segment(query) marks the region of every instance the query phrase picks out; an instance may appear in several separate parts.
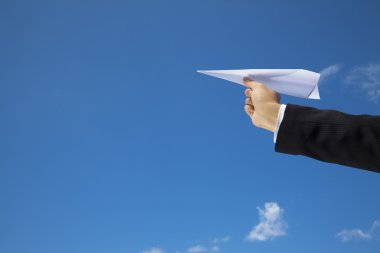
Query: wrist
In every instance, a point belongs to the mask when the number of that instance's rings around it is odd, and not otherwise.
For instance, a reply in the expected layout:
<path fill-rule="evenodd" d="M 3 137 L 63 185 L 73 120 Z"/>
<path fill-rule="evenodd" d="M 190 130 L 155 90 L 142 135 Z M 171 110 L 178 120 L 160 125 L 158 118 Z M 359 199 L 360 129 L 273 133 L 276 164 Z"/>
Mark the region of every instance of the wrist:
<path fill-rule="evenodd" d="M 268 105 L 266 113 L 266 123 L 264 127 L 262 127 L 274 133 L 275 132 L 278 115 L 281 105 L 277 103 L 273 103 L 269 105 Z"/>

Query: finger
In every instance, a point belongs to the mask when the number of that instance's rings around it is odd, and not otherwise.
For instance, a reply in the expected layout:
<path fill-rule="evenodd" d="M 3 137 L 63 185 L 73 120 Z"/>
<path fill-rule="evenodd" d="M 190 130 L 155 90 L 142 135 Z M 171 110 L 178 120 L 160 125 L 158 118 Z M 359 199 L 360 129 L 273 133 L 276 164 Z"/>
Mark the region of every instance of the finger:
<path fill-rule="evenodd" d="M 254 81 L 248 77 L 244 77 L 243 80 L 243 84 L 249 88 L 253 90 L 256 88 L 260 87 L 262 84 L 259 83 Z"/>
<path fill-rule="evenodd" d="M 252 90 L 250 89 L 246 89 L 245 92 L 246 97 L 251 97 L 251 94 Z"/>
<path fill-rule="evenodd" d="M 252 105 L 246 104 L 244 107 L 244 109 L 248 116 L 252 117 L 254 113 L 254 107 Z"/>
<path fill-rule="evenodd" d="M 245 103 L 246 105 L 250 105 L 253 106 L 253 103 L 251 98 L 246 98 Z"/>

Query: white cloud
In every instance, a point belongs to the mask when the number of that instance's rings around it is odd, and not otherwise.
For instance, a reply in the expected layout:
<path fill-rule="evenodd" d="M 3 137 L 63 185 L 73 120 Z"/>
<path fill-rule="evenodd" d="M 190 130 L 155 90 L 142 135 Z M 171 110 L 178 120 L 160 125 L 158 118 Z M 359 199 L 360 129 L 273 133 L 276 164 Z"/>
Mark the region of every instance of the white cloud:
<path fill-rule="evenodd" d="M 339 64 L 334 64 L 336 65 L 332 65 L 325 68 L 320 71 L 321 76 L 320 81 L 322 81 L 326 79 L 326 78 L 336 74 L 341 70 L 342 66 Z"/>
<path fill-rule="evenodd" d="M 164 253 L 166 252 L 161 249 L 156 247 L 153 247 L 153 248 L 146 250 L 145 250 L 140 253 Z"/>
<path fill-rule="evenodd" d="M 219 252 L 220 250 L 221 249 L 217 246 L 213 246 L 212 248 L 211 246 L 210 252 Z"/>
<path fill-rule="evenodd" d="M 273 239 L 277 237 L 286 235 L 287 224 L 282 218 L 284 210 L 275 202 L 270 202 L 265 204 L 264 209 L 258 208 L 260 223 L 255 226 L 247 236 L 246 239 L 252 241 L 265 241 L 271 239 Z"/>
<path fill-rule="evenodd" d="M 337 233 L 336 236 L 343 242 L 345 242 L 353 240 L 369 240 L 373 238 L 380 227 L 380 221 L 375 220 L 371 227 L 368 231 L 364 231 L 361 229 L 345 229 Z"/>
<path fill-rule="evenodd" d="M 220 247 L 215 245 L 209 248 L 206 247 L 202 245 L 196 245 L 191 247 L 186 251 L 189 253 L 194 253 L 211 252 L 218 252 L 220 251 Z"/>
<path fill-rule="evenodd" d="M 213 240 L 212 241 L 213 244 L 216 244 L 228 242 L 231 238 L 231 236 L 225 236 L 227 237 L 217 238 L 216 238 Z"/>
<path fill-rule="evenodd" d="M 211 245 L 206 247 L 206 246 L 199 244 L 191 247 L 187 249 L 187 252 L 189 253 L 193 253 L 212 252 L 218 252 L 221 250 L 219 246 L 215 244 L 225 243 L 228 242 L 231 238 L 231 236 L 224 236 L 226 237 L 216 238 L 211 241 Z M 213 244 L 215 245 L 212 245 Z"/>
<path fill-rule="evenodd" d="M 208 250 L 205 246 L 201 245 L 196 245 L 191 247 L 186 251 L 189 253 L 195 253 L 204 252 L 208 252 Z"/>
<path fill-rule="evenodd" d="M 344 80 L 346 84 L 352 85 L 357 87 L 364 91 L 371 101 L 376 102 L 380 100 L 380 63 L 371 63 L 364 66 L 360 66 L 352 69 Z"/>
<path fill-rule="evenodd" d="M 353 229 L 349 230 L 345 229 L 346 230 L 343 230 L 338 233 L 337 232 L 337 237 L 342 241 L 348 241 L 356 239 L 356 240 L 367 239 L 367 240 L 372 238 L 370 237 L 372 237 L 370 233 L 364 232 L 360 229 Z"/>

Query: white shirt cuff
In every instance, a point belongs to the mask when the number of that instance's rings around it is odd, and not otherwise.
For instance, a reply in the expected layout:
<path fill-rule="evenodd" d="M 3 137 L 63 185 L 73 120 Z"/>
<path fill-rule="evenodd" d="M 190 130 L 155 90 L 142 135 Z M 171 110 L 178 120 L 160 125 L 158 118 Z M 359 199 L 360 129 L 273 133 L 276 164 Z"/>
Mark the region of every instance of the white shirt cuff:
<path fill-rule="evenodd" d="M 286 105 L 282 104 L 281 104 L 278 114 L 277 118 L 276 123 L 274 134 L 274 143 L 276 143 L 276 142 L 278 131 L 282 122 L 284 115 L 286 107 Z"/>

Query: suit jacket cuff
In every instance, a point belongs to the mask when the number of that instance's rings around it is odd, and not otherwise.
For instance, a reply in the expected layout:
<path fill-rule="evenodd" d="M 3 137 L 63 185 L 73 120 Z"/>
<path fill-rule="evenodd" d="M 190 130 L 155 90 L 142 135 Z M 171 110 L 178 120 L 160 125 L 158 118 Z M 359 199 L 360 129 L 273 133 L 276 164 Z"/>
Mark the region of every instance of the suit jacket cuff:
<path fill-rule="evenodd" d="M 299 106 L 291 104 L 288 104 L 284 112 L 284 117 L 279 128 L 277 133 L 277 137 L 275 147 L 275 151 L 278 152 L 290 154 L 301 154 L 305 140 L 306 139 L 300 138 L 300 133 L 299 124 L 296 123 L 298 118 L 300 117 L 300 113 Z"/>

